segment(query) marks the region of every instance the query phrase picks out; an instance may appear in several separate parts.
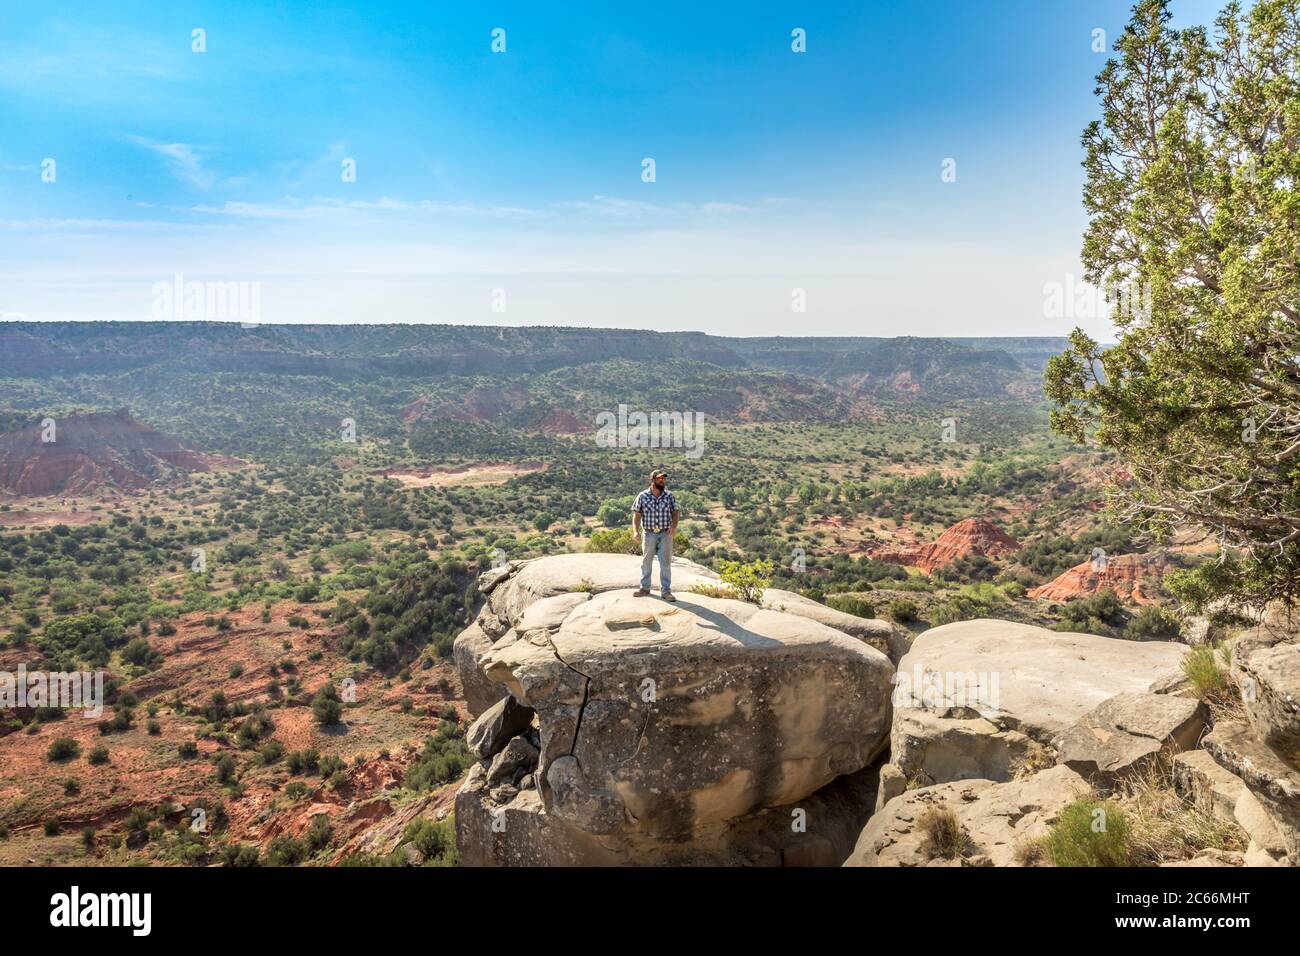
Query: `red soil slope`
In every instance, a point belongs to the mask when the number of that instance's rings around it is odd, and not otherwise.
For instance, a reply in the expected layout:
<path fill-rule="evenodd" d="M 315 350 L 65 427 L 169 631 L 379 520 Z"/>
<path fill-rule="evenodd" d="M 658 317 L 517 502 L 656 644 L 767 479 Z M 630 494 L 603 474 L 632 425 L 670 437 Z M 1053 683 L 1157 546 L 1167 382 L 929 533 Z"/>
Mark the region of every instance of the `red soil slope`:
<path fill-rule="evenodd" d="M 105 487 L 126 491 L 140 490 L 157 480 L 179 472 L 207 471 L 235 461 L 190 450 L 174 439 L 134 420 L 126 409 L 113 413 L 75 414 L 54 420 L 53 441 L 41 440 L 46 433 L 40 423 L 0 436 L 0 488 L 21 496 L 80 495 Z"/>

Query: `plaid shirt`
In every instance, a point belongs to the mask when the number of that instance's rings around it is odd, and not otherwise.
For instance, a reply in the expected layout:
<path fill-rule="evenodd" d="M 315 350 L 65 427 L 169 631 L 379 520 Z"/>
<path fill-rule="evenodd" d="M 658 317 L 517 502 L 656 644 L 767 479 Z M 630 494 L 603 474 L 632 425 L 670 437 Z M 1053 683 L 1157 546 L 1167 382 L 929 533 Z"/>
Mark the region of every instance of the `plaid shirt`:
<path fill-rule="evenodd" d="M 643 525 L 646 530 L 653 532 L 660 532 L 668 530 L 672 523 L 672 516 L 677 507 L 672 493 L 665 489 L 658 497 L 647 489 L 640 492 L 633 506 L 633 511 L 643 514 Z"/>

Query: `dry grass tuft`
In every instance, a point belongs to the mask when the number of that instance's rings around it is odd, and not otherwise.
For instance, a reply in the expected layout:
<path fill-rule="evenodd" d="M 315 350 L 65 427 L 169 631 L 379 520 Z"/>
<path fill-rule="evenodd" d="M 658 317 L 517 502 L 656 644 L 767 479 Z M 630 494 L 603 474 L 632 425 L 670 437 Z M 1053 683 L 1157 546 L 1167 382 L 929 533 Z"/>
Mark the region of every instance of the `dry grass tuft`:
<path fill-rule="evenodd" d="M 918 818 L 917 824 L 924 837 L 922 849 L 929 859 L 941 857 L 947 859 L 956 859 L 965 855 L 969 845 L 969 840 L 955 812 L 945 806 L 940 805 L 927 807 Z"/>
<path fill-rule="evenodd" d="M 1245 833 L 1234 823 L 1223 820 L 1183 799 L 1174 789 L 1171 772 L 1167 766 L 1152 764 L 1141 774 L 1123 784 L 1117 796 L 1130 824 L 1131 864 L 1141 866 L 1154 866 L 1161 863 L 1189 859 L 1205 849 L 1244 850 L 1248 842 Z"/>
<path fill-rule="evenodd" d="M 1054 749 L 1034 741 L 1031 741 L 1025 756 L 1013 766 L 1013 779 L 1019 779 L 1033 775 L 1043 770 L 1049 769 L 1057 763 L 1057 754 Z"/>

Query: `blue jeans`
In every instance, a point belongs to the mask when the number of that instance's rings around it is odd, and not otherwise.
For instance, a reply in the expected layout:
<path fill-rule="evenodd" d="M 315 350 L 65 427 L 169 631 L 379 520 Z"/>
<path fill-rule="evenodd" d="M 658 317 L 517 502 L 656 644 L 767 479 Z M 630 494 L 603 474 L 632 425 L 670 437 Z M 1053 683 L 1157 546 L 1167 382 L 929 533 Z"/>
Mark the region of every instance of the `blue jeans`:
<path fill-rule="evenodd" d="M 665 592 L 671 591 L 672 532 L 670 529 L 661 532 L 643 531 L 642 545 L 643 551 L 642 572 L 640 586 L 643 590 L 650 590 L 652 566 L 656 553 L 659 557 L 661 590 Z"/>

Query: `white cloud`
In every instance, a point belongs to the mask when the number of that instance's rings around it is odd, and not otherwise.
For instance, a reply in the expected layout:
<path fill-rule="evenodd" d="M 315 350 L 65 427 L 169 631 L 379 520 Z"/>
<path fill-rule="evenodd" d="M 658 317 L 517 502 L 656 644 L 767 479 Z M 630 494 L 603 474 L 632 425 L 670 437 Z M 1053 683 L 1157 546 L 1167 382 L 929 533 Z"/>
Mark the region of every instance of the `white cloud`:
<path fill-rule="evenodd" d="M 136 135 L 128 135 L 131 141 L 154 153 L 163 159 L 174 178 L 181 182 L 202 190 L 208 190 L 216 183 L 216 177 L 204 167 L 204 162 L 196 147 L 185 143 L 161 143 Z"/>

